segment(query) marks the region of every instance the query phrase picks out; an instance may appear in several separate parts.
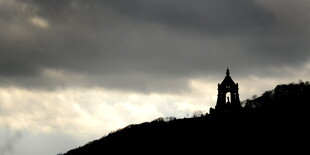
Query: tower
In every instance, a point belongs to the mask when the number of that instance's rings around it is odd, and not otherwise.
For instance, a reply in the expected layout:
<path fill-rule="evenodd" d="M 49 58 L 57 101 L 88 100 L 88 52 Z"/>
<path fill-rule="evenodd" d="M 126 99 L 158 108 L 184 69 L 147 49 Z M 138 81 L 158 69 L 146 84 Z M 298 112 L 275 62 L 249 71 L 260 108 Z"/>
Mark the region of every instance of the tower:
<path fill-rule="evenodd" d="M 217 102 L 215 108 L 216 111 L 225 112 L 229 112 L 233 111 L 238 110 L 241 108 L 241 104 L 240 103 L 238 89 L 239 91 L 238 84 L 239 83 L 235 83 L 230 76 L 230 72 L 228 68 L 227 68 L 226 72 L 226 76 L 220 85 L 219 83 L 218 86 L 218 93 Z M 226 96 L 229 92 L 230 94 L 231 95 L 226 97 Z"/>

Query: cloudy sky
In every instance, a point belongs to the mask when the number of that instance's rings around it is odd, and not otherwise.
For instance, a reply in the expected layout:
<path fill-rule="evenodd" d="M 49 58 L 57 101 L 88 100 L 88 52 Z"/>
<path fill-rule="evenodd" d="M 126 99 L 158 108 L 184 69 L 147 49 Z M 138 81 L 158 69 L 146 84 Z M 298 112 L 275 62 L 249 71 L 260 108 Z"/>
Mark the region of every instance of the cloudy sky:
<path fill-rule="evenodd" d="M 155 0 L 0 0 L 0 142 L 0 155 L 26 155 L 57 154 L 99 138 L 129 124 L 150 121 L 159 117 L 174 116 L 180 118 L 191 116 L 193 112 L 200 110 L 206 112 L 216 104 L 217 84 L 224 79 L 226 68 L 230 67 L 232 79 L 239 83 L 241 100 L 257 95 L 282 83 L 297 82 L 301 79 L 305 81 L 310 78 L 310 0 Z"/>

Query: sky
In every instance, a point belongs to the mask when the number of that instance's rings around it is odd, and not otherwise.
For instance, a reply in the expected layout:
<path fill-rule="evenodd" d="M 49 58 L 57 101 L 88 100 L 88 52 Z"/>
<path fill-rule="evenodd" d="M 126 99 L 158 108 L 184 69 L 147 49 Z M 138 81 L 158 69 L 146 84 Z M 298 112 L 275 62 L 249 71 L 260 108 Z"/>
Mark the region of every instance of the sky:
<path fill-rule="evenodd" d="M 173 116 L 178 118 L 191 117 L 193 113 L 199 111 L 206 113 L 210 108 L 215 106 L 217 94 L 217 84 L 224 80 L 226 68 L 229 67 L 233 80 L 239 84 L 240 99 L 244 100 L 272 89 L 277 85 L 302 80 L 307 81 L 310 76 L 310 0 L 155 0 L 48 0 L 0 0 L 0 151 L 0 155 L 34 155 L 62 153 L 108 134 L 128 125 L 153 120 L 159 117 Z"/>

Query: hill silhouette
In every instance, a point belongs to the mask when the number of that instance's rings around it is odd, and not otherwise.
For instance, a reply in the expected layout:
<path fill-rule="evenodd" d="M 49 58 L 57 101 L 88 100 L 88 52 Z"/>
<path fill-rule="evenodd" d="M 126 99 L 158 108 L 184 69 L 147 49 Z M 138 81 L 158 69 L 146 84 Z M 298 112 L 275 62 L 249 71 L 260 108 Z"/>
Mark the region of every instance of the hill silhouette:
<path fill-rule="evenodd" d="M 180 119 L 170 118 L 160 118 L 153 121 L 135 125 L 130 125 L 122 129 L 112 133 L 98 140 L 93 141 L 81 147 L 69 151 L 64 155 L 93 155 L 126 153 L 127 154 L 149 154 L 158 153 L 163 154 L 174 153 L 188 153 L 193 154 L 200 153 L 207 154 L 211 152 L 219 153 L 245 153 L 249 154 L 258 153 L 276 153 L 283 152 L 295 154 L 306 150 L 309 132 L 308 124 L 309 122 L 310 86 L 309 82 L 300 82 L 296 84 L 278 85 L 273 90 L 267 91 L 259 97 L 255 97 L 241 102 L 242 106 L 240 110 L 223 113 L 211 108 L 210 113 L 197 117 Z"/>

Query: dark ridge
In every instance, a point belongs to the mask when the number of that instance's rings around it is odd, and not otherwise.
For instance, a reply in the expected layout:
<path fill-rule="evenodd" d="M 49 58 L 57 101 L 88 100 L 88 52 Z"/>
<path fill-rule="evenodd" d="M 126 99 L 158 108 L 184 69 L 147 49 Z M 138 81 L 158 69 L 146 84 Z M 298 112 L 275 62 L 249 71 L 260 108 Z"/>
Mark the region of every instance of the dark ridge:
<path fill-rule="evenodd" d="M 309 82 L 301 82 L 296 84 L 292 83 L 287 85 L 277 85 L 274 90 L 267 91 L 258 97 L 241 102 L 242 107 L 237 111 L 231 111 L 223 113 L 211 108 L 210 113 L 199 117 L 179 119 L 172 118 L 168 119 L 160 118 L 153 121 L 135 125 L 130 125 L 118 131 L 112 133 L 98 140 L 93 141 L 81 147 L 69 151 L 64 155 L 93 155 L 126 153 L 127 154 L 165 154 L 188 153 L 192 154 L 197 153 L 207 154 L 211 152 L 216 154 L 227 153 L 245 153 L 249 154 L 260 153 L 268 154 L 269 153 L 279 153 L 281 152 L 299 154 L 307 149 L 309 134 L 308 126 L 309 122 L 309 108 L 310 86 Z"/>

